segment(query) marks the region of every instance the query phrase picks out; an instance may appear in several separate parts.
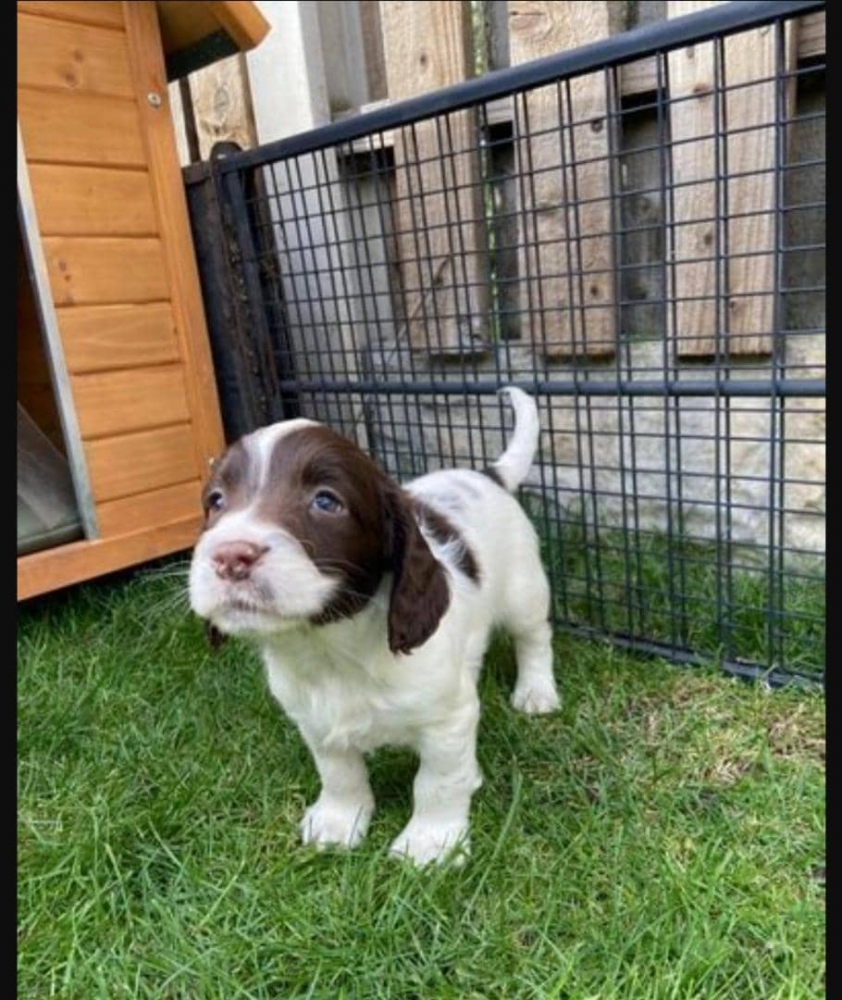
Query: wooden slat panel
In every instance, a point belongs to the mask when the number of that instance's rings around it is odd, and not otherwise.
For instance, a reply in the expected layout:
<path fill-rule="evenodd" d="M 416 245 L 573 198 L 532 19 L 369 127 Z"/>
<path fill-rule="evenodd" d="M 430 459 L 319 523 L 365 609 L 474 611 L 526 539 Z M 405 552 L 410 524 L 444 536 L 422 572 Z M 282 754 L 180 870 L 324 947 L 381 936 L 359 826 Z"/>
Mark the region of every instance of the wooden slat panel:
<path fill-rule="evenodd" d="M 636 96 L 646 93 L 655 93 L 658 88 L 658 81 L 657 63 L 655 57 L 651 57 L 623 65 L 620 69 L 621 90 L 624 97 Z M 825 12 L 820 12 L 797 19 L 797 60 L 813 58 L 824 54 L 826 45 L 825 36 Z M 652 23 L 660 18 L 652 18 L 645 23 Z"/>
<path fill-rule="evenodd" d="M 23 600 L 139 563 L 191 548 L 195 542 L 201 527 L 201 517 L 197 516 L 110 538 L 74 543 L 17 558 L 17 598 Z"/>
<path fill-rule="evenodd" d="M 171 305 L 165 302 L 139 305 L 114 305 L 76 306 L 58 309 L 57 313 L 68 371 L 75 374 L 164 363 L 180 360 Z"/>
<path fill-rule="evenodd" d="M 446 122 L 433 120 L 395 133 L 396 200 L 395 219 L 410 341 L 415 348 L 429 348 L 435 353 L 468 353 L 484 345 L 488 297 L 485 243 L 475 120 L 471 112 L 452 113 Z M 389 95 L 394 101 L 466 79 L 474 73 L 470 4 L 463 1 L 419 3 L 391 0 L 380 4 Z"/>
<path fill-rule="evenodd" d="M 602 72 L 574 78 L 570 85 L 570 108 L 564 85 L 559 108 L 559 90 L 553 85 L 529 92 L 518 104 L 518 126 L 528 131 L 528 137 L 516 141 L 519 201 L 519 300 L 524 332 L 550 357 L 596 356 L 609 357 L 614 353 L 617 335 L 613 291 L 614 239 L 611 233 L 611 172 L 609 154 L 606 83 Z M 604 38 L 610 33 L 609 5 L 605 2 L 542 2 L 538 0 L 510 0 L 510 48 L 512 65 Z M 567 128 L 562 149 L 559 118 L 576 123 L 572 135 Z"/>
<path fill-rule="evenodd" d="M 826 50 L 826 14 L 823 10 L 800 19 L 798 23 L 798 55 L 800 59 L 811 58 L 824 55 Z"/>
<path fill-rule="evenodd" d="M 774 319 L 775 258 L 774 253 L 776 196 L 774 171 L 776 142 L 775 103 L 776 40 L 773 28 L 763 28 L 729 37 L 725 47 L 725 86 L 732 87 L 760 79 L 769 81 L 729 91 L 726 96 L 728 195 L 726 215 L 741 215 L 717 227 L 716 144 L 711 137 L 716 131 L 714 52 L 710 43 L 674 52 L 669 57 L 671 95 L 672 175 L 682 183 L 673 194 L 675 217 L 673 257 L 675 263 L 676 329 L 670 331 L 680 358 L 709 358 L 717 354 L 717 332 L 725 317 L 718 316 L 716 255 L 727 248 L 729 258 L 719 276 L 720 291 L 728 290 L 727 325 L 720 332 L 720 349 L 724 351 L 726 328 L 728 337 L 727 350 L 732 355 L 753 355 L 769 353 Z M 674 17 L 716 4 L 720 0 L 669 0 L 668 15 Z M 790 43 L 787 61 L 792 66 L 794 53 Z"/>
<path fill-rule="evenodd" d="M 105 538 L 173 522 L 201 516 L 201 483 L 198 479 L 192 481 L 100 504 L 97 509 L 97 519 L 101 536 Z"/>
<path fill-rule="evenodd" d="M 93 493 L 97 503 L 132 495 L 198 478 L 199 474 L 196 461 L 192 425 L 181 425 L 88 442 L 85 447 Z"/>
<path fill-rule="evenodd" d="M 125 33 L 111 30 L 39 17 L 23 13 L 17 20 L 18 85 L 57 88 L 78 92 L 89 92 L 130 98 L 133 94 L 129 70 Z"/>
<path fill-rule="evenodd" d="M 657 62 L 655 57 L 651 57 L 623 65 L 620 69 L 620 82 L 623 97 L 636 96 L 641 94 L 655 92 L 658 88 L 658 77 Z"/>
<path fill-rule="evenodd" d="M 18 91 L 18 113 L 28 161 L 42 161 L 84 163 L 99 165 L 145 166 L 143 143 L 136 105 L 131 101 L 90 94 L 49 92 L 20 87 Z"/>
<path fill-rule="evenodd" d="M 179 365 L 96 373 L 72 377 L 73 392 L 82 438 L 88 440 L 189 421 L 190 416 L 186 397 L 183 368 Z"/>
<path fill-rule="evenodd" d="M 191 74 L 189 81 L 198 139 L 200 159 L 208 159 L 214 143 L 222 141 L 234 141 L 242 148 L 251 148 L 257 144 L 247 69 L 244 55 L 237 54 Z"/>
<path fill-rule="evenodd" d="M 60 305 L 107 303 L 138 303 L 167 299 L 169 295 L 166 268 L 160 239 L 131 238 L 46 237 L 43 243 L 55 304 Z"/>
<path fill-rule="evenodd" d="M 41 235 L 151 235 L 157 232 L 157 222 L 148 173 L 142 171 L 50 164 L 34 164 L 29 170 Z"/>
<path fill-rule="evenodd" d="M 58 19 L 86 24 L 101 25 L 113 28 L 123 28 L 122 4 L 116 0 L 45 0 L 18 0 L 17 6 L 18 12 L 28 12 Z"/>
<path fill-rule="evenodd" d="M 169 114 L 168 91 L 157 18 L 151 4 L 126 3 L 124 8 L 134 84 L 143 126 L 150 173 L 163 247 L 181 358 L 184 362 L 192 423 L 193 453 L 200 467 L 205 467 L 208 461 L 222 450 L 224 442 L 216 385 L 183 183 Z M 151 107 L 142 97 L 151 89 L 162 95 L 163 102 L 160 108 Z"/>

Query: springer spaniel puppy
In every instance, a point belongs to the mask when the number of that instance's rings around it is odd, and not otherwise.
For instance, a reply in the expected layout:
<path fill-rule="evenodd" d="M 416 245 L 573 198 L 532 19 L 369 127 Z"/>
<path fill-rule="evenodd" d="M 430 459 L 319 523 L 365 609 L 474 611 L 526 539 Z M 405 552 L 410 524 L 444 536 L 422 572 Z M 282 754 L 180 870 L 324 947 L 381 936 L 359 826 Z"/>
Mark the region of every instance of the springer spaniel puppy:
<path fill-rule="evenodd" d="M 423 864 L 453 855 L 457 863 L 467 850 L 470 800 L 483 781 L 474 753 L 480 709 L 476 685 L 492 626 L 504 626 L 515 639 L 518 674 L 511 703 L 527 714 L 548 713 L 558 708 L 549 620 L 550 592 L 535 531 L 512 493 L 525 478 L 537 449 L 539 430 L 535 401 L 517 388 L 504 389 L 515 411 L 516 427 L 507 450 L 487 471 L 447 470 L 427 474 L 401 488 L 357 446 L 323 425 L 300 418 L 262 428 L 238 441 L 215 463 L 204 496 L 206 524 L 193 554 L 189 582 L 191 608 L 220 634 L 254 639 L 262 653 L 271 692 L 297 726 L 312 753 L 321 781 L 321 794 L 305 812 L 300 828 L 304 844 L 355 846 L 364 838 L 375 806 L 363 755 L 385 744 L 409 746 L 420 754 L 412 816 L 390 851 Z"/>

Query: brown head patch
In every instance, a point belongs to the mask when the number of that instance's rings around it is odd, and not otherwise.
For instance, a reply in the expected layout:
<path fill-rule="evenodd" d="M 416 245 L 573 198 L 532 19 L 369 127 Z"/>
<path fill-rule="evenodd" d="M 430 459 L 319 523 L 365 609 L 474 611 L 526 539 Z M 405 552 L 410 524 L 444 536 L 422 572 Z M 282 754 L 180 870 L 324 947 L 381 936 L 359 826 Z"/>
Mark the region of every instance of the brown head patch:
<path fill-rule="evenodd" d="M 450 595 L 445 570 L 432 554 L 419 529 L 411 499 L 359 447 L 327 427 L 309 426 L 286 433 L 275 442 L 260 486 L 256 459 L 242 442 L 233 446 L 215 466 L 204 496 L 207 530 L 226 512 L 252 505 L 256 519 L 279 527 L 297 540 L 316 568 L 339 583 L 334 596 L 310 622 L 319 626 L 356 614 L 370 601 L 387 571 L 393 574 L 388 617 L 388 647 L 394 652 L 408 653 L 431 637 L 449 604 Z M 445 530 L 439 521 L 435 530 Z"/>
<path fill-rule="evenodd" d="M 204 531 L 212 527 L 223 513 L 246 506 L 257 487 L 257 472 L 242 441 L 238 441 L 230 447 L 218 461 L 214 462 L 210 478 L 202 493 L 202 502 L 205 515 Z"/>
<path fill-rule="evenodd" d="M 382 517 L 381 488 L 382 472 L 356 445 L 326 427 L 308 427 L 285 436 L 277 442 L 271 456 L 267 478 L 257 505 L 257 511 L 260 517 L 285 529 L 298 540 L 317 568 L 342 582 L 336 596 L 313 622 L 323 624 L 350 615 L 361 609 L 374 594 L 387 567 Z M 317 497 L 325 493 L 339 501 L 340 509 L 333 511 L 319 509 Z"/>

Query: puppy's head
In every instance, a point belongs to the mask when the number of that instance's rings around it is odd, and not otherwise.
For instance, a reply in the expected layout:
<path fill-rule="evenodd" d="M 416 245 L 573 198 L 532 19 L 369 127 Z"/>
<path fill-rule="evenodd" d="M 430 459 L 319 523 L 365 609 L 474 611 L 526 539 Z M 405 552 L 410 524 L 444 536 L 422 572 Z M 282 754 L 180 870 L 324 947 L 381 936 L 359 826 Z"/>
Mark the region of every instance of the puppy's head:
<path fill-rule="evenodd" d="M 324 625 L 358 613 L 374 595 L 386 573 L 392 574 L 388 622 L 388 645 L 393 652 L 410 652 L 431 637 L 450 601 L 444 569 L 433 556 L 416 523 L 408 496 L 354 444 L 320 424 L 298 419 L 259 430 L 232 445 L 215 465 L 203 495 L 205 526 L 193 554 L 189 583 L 191 607 L 213 629 L 222 634 L 271 635 L 306 623 Z"/>

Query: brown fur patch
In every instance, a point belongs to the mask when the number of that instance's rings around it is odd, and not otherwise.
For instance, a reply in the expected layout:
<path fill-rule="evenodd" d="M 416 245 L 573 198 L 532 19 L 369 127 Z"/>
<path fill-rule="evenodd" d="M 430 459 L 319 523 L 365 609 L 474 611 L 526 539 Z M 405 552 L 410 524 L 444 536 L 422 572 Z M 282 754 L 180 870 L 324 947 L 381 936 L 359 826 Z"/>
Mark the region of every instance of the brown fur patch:
<path fill-rule="evenodd" d="M 386 571 L 393 574 L 388 621 L 390 650 L 406 654 L 430 638 L 449 604 L 450 597 L 445 570 L 431 552 L 418 527 L 410 498 L 356 445 L 325 426 L 304 427 L 280 438 L 273 448 L 266 480 L 256 501 L 256 516 L 284 529 L 297 540 L 318 569 L 339 582 L 335 597 L 311 621 L 323 625 L 358 613 L 377 591 Z M 256 473 L 245 446 L 238 442 L 217 463 L 205 493 L 206 529 L 226 513 L 255 501 Z M 313 505 L 313 498 L 322 490 L 330 490 L 342 504 L 339 511 L 322 511 Z M 224 507 L 218 512 L 208 506 L 215 491 L 222 492 Z M 429 530 L 456 533 L 442 518 Z M 476 574 L 476 565 L 470 553 L 464 572 Z"/>
<path fill-rule="evenodd" d="M 439 543 L 444 544 L 455 541 L 459 543 L 459 559 L 457 563 L 457 569 L 474 582 L 478 584 L 480 580 L 480 571 L 472 550 L 467 544 L 456 527 L 441 513 L 422 501 L 415 499 L 413 503 L 418 517 L 426 528 Z"/>

